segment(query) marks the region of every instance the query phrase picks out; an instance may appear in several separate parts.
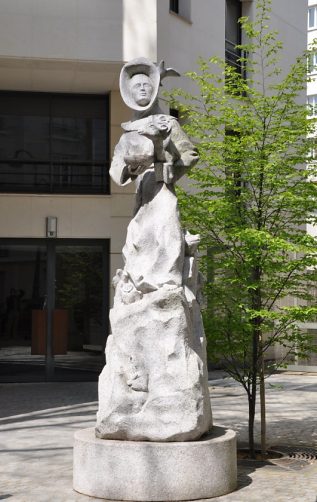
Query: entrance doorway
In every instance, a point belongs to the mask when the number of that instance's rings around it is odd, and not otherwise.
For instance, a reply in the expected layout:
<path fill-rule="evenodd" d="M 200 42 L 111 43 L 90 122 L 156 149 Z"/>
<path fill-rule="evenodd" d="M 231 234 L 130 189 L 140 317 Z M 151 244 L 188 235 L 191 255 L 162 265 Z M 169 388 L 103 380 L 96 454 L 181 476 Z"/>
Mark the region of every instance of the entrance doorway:
<path fill-rule="evenodd" d="M 0 239 L 0 382 L 19 382 L 49 380 L 70 381 L 96 380 L 104 364 L 104 350 L 108 328 L 109 240 L 69 239 Z"/>

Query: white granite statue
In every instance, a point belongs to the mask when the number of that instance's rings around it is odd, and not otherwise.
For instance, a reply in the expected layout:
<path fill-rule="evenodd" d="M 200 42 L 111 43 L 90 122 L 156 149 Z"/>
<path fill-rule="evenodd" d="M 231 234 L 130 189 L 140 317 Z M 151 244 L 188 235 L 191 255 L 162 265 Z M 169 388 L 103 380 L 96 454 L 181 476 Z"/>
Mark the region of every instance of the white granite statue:
<path fill-rule="evenodd" d="M 142 57 L 124 65 L 120 77 L 120 88 L 123 100 L 135 112 L 132 120 L 122 125 L 124 132 L 116 146 L 110 172 L 114 181 L 122 186 L 136 179 L 137 185 L 136 206 L 134 216 L 128 227 L 126 242 L 123 249 L 124 269 L 117 270 L 113 283 L 115 287 L 114 305 L 110 315 L 112 333 L 108 338 L 106 350 L 106 364 L 99 378 L 99 408 L 95 432 L 98 438 L 144 441 L 185 441 L 197 439 L 210 430 L 212 423 L 207 377 L 205 339 L 199 305 L 199 295 L 201 280 L 196 261 L 196 251 L 200 237 L 184 232 L 180 224 L 174 184 L 198 159 L 197 152 L 175 118 L 161 112 L 158 103 L 158 93 L 160 82 L 165 76 L 178 74 L 173 69 L 164 69 L 164 64 L 156 65 Z"/>

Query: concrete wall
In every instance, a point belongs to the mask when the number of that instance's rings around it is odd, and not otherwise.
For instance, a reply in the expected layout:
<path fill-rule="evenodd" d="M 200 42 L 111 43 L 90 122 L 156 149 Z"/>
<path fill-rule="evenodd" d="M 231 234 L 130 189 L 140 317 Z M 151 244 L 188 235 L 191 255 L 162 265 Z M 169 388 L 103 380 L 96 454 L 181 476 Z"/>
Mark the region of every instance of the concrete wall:
<path fill-rule="evenodd" d="M 307 29 L 307 0 L 272 0 L 270 19 L 270 27 L 274 30 L 278 30 L 278 38 L 283 42 L 283 56 L 280 62 L 282 68 L 287 69 L 289 65 L 295 62 L 297 56 L 301 54 L 306 49 Z M 255 14 L 255 8 L 256 2 L 253 0 L 243 0 L 243 14 L 254 18 Z"/>
<path fill-rule="evenodd" d="M 224 0 L 196 0 L 191 2 L 191 11 L 190 18 L 188 19 L 169 11 L 169 0 L 158 0 L 157 5 L 158 31 L 157 36 L 158 40 L 157 44 L 157 48 L 158 59 L 165 59 L 167 66 L 175 66 L 182 73 L 193 70 L 199 57 L 209 57 L 212 55 L 224 56 L 225 6 Z"/>
<path fill-rule="evenodd" d="M 207 58 L 213 55 L 224 57 L 225 37 L 225 0 L 196 0 L 191 2 L 190 16 L 186 17 L 181 16 L 169 11 L 169 0 L 157 0 L 157 61 L 164 60 L 167 67 L 173 67 L 179 71 L 182 75 L 189 71 L 198 70 L 197 62 L 199 57 Z M 164 81 L 164 88 L 169 89 L 176 87 L 181 87 L 193 93 L 195 89 L 188 78 L 183 76 L 180 78 L 169 78 Z"/>
<path fill-rule="evenodd" d="M 0 0 L 0 89 L 63 92 L 104 92 L 118 87 L 117 80 L 123 52 L 123 0 Z"/>
<path fill-rule="evenodd" d="M 156 0 L 0 0 L 0 89 L 53 92 L 77 92 L 100 93 L 118 88 L 118 77 L 122 62 L 142 55 L 156 61 Z"/>
<path fill-rule="evenodd" d="M 169 0 L 157 0 L 157 60 L 165 59 L 167 66 L 174 66 L 182 73 L 197 69 L 197 61 L 199 57 L 206 58 L 213 56 L 224 57 L 225 43 L 225 0 L 192 0 L 190 18 L 185 18 L 169 12 Z M 279 32 L 279 37 L 284 45 L 281 67 L 287 69 L 295 60 L 296 56 L 305 50 L 306 46 L 307 20 L 307 0 L 272 0 L 272 8 L 270 25 Z M 242 0 L 242 15 L 247 15 L 254 19 L 256 2 L 252 0 Z M 173 82 L 173 86 L 188 85 L 184 78 L 181 85 L 181 80 Z"/>
<path fill-rule="evenodd" d="M 153 61 L 157 61 L 157 15 L 156 4 L 157 0 L 123 0 L 123 48 L 122 59 L 125 61 L 143 56 L 148 58 Z"/>
<path fill-rule="evenodd" d="M 122 57 L 122 34 L 123 0 L 0 0 L 0 52 L 2 56 L 13 57 L 40 58 L 49 58 L 69 60 L 120 61 Z"/>

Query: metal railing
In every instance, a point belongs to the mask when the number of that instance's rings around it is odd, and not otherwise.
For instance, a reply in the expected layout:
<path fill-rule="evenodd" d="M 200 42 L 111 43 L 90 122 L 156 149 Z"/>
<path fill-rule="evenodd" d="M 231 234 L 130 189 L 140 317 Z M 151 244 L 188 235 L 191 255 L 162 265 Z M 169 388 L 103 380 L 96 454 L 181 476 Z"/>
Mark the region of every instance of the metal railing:
<path fill-rule="evenodd" d="M 243 78 L 246 78 L 246 69 L 245 64 L 241 63 L 240 58 L 245 56 L 244 52 L 237 48 L 235 43 L 232 42 L 226 39 L 225 42 L 225 59 L 227 63 L 238 70 L 241 74 Z"/>
<path fill-rule="evenodd" d="M 109 162 L 102 162 L 88 161 L 82 162 L 72 161 L 22 160 L 0 159 L 0 192 L 5 193 L 19 192 L 20 193 L 48 193 L 83 194 L 106 194 L 110 193 L 109 171 Z"/>

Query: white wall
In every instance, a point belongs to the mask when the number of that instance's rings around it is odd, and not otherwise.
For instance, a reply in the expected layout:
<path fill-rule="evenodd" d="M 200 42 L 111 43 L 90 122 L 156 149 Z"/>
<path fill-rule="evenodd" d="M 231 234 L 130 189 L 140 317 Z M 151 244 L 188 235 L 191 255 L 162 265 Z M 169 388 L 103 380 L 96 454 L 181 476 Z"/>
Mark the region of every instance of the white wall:
<path fill-rule="evenodd" d="M 179 70 L 182 74 L 188 71 L 197 70 L 197 61 L 199 57 L 208 58 L 215 56 L 224 57 L 225 43 L 225 0 L 191 0 L 191 13 L 190 21 L 169 12 L 169 0 L 157 0 L 157 60 L 165 59 L 166 66 L 172 66 Z M 295 58 L 305 50 L 306 46 L 307 22 L 307 0 L 272 0 L 272 8 L 270 25 L 279 32 L 279 37 L 284 45 L 281 67 L 286 70 L 290 64 L 295 62 Z M 183 77 L 179 79 L 166 79 L 163 86 L 169 89 L 173 87 L 182 87 L 189 90 L 195 89 L 187 78 Z M 242 14 L 253 18 L 255 14 L 255 0 L 242 0 Z"/>
<path fill-rule="evenodd" d="M 169 13 L 169 0 L 157 0 L 157 19 L 158 23 L 157 36 L 158 40 L 157 45 L 157 60 L 164 60 L 167 67 L 173 67 L 178 70 L 181 74 L 198 69 L 197 62 L 199 57 L 207 58 L 213 55 L 224 57 L 225 37 L 225 0 L 191 0 L 191 12 L 190 19 L 186 19 L 173 13 Z M 181 87 L 190 90 L 194 90 L 186 76 L 180 79 L 168 78 L 164 81 L 164 88 L 169 89 L 172 87 Z"/>
<path fill-rule="evenodd" d="M 278 37 L 283 43 L 283 57 L 280 62 L 282 68 L 287 69 L 289 65 L 295 62 L 297 56 L 304 52 L 306 48 L 307 30 L 307 0 L 272 0 L 272 10 L 270 16 L 270 27 L 274 30 L 278 30 Z M 244 15 L 249 15 L 254 18 L 256 1 L 243 0 L 243 10 Z"/>
<path fill-rule="evenodd" d="M 0 89 L 53 92 L 89 92 L 96 93 L 118 88 L 118 76 L 122 60 L 123 44 L 123 0 L 0 0 Z"/>
<path fill-rule="evenodd" d="M 120 61 L 122 57 L 122 25 L 123 7 L 122 0 L 0 0 L 0 55 L 5 56 L 36 58 L 50 58 L 72 60 L 87 60 Z"/>
<path fill-rule="evenodd" d="M 122 58 L 125 62 L 138 57 L 146 57 L 153 61 L 157 60 L 157 19 L 156 4 L 157 0 L 123 0 L 123 49 Z"/>
<path fill-rule="evenodd" d="M 167 66 L 171 66 L 175 65 L 182 73 L 188 71 L 193 70 L 199 57 L 209 57 L 212 55 L 224 56 L 225 3 L 224 0 L 195 0 L 191 2 L 191 15 L 189 21 L 173 13 L 169 12 L 169 0 L 157 0 L 158 20 L 158 59 L 165 59 Z"/>
<path fill-rule="evenodd" d="M 118 77 L 122 62 L 140 56 L 147 57 L 155 61 L 157 53 L 157 25 L 156 0 L 0 0 L 0 89 L 52 92 L 79 92 L 98 93 L 118 89 Z"/>

